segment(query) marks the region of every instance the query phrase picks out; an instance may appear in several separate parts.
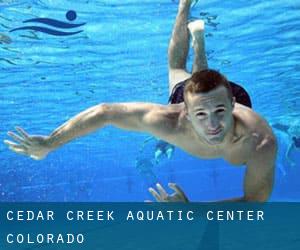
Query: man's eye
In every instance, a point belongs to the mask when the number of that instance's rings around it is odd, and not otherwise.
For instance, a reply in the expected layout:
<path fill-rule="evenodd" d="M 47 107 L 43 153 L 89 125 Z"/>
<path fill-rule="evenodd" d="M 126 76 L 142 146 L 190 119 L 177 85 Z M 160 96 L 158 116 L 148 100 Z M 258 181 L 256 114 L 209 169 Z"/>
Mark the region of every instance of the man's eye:
<path fill-rule="evenodd" d="M 205 116 L 207 114 L 203 112 L 200 112 L 195 115 L 200 116 Z"/>
<path fill-rule="evenodd" d="M 223 109 L 220 109 L 216 110 L 216 113 L 220 114 L 221 113 L 225 112 L 225 110 Z"/>

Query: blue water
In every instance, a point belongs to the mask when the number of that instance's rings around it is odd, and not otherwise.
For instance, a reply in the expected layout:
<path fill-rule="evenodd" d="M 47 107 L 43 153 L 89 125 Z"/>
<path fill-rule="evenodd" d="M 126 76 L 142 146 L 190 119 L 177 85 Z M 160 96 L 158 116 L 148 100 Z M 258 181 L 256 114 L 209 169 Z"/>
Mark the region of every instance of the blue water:
<path fill-rule="evenodd" d="M 18 125 L 24 127 L 29 133 L 45 135 L 77 113 L 93 105 L 104 102 L 143 101 L 161 103 L 166 103 L 168 97 L 167 82 L 167 47 L 177 9 L 177 1 L 165 0 L 81 1 L 55 1 L 37 0 L 27 1 L 1 0 L 0 5 L 0 66 L 0 142 L 9 137 L 5 133 Z M 242 84 L 251 95 L 254 109 L 271 123 L 282 122 L 289 124 L 299 121 L 300 87 L 300 21 L 299 16 L 300 2 L 292 0 L 237 1 L 201 0 L 192 11 L 191 19 L 202 18 L 206 23 L 206 47 L 210 67 L 220 70 L 231 80 Z M 10 152 L 4 144 L 0 143 L 0 201 L 140 201 L 151 198 L 147 192 L 148 180 L 136 170 L 135 164 L 141 145 L 149 135 L 122 131 L 112 127 L 108 127 L 100 131 L 76 140 L 52 153 L 44 161 L 36 161 Z M 192 201 L 204 201 L 236 197 L 242 194 L 244 167 L 233 167 L 222 160 L 199 160 L 177 149 L 172 160 L 163 160 L 160 165 L 153 167 L 153 172 L 164 186 L 171 181 L 179 184 Z M 285 177 L 277 168 L 272 200 L 300 200 L 300 173 L 299 152 L 291 152 L 297 166 L 290 168 L 283 157 L 291 139 L 284 133 L 281 139 L 278 163 L 286 167 Z M 46 17 L 66 21 L 65 15 L 68 10 L 76 10 L 77 18 L 73 23 L 86 23 L 79 34 L 66 37 L 59 37 L 32 31 L 8 31 L 25 25 L 23 21 L 31 18 Z M 150 141 L 143 153 L 151 157 L 153 146 Z"/>

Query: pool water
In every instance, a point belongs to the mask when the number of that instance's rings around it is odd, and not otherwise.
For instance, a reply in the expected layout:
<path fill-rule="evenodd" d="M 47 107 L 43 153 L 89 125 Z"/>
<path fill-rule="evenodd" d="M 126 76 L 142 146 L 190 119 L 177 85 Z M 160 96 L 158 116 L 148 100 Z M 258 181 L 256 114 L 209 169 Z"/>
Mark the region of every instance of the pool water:
<path fill-rule="evenodd" d="M 49 134 L 58 126 L 77 113 L 91 106 L 104 102 L 146 101 L 165 104 L 168 98 L 167 47 L 177 9 L 178 1 L 164 0 L 83 1 L 19 0 L 1 0 L 0 5 L 0 140 L 8 139 L 6 132 L 19 125 L 32 134 Z M 177 182 L 192 201 L 206 201 L 236 197 L 242 194 L 244 167 L 233 167 L 221 159 L 207 161 L 195 158 L 177 148 L 173 158 L 154 166 L 150 165 L 153 176 L 146 175 L 136 168 L 136 160 L 140 158 L 150 159 L 153 154 L 154 141 L 150 140 L 142 150 L 142 145 L 149 135 L 140 133 L 126 132 L 112 127 L 108 127 L 82 138 L 78 139 L 54 152 L 42 161 L 36 161 L 10 152 L 4 144 L 0 143 L 0 201 L 140 201 L 151 198 L 146 188 L 156 180 L 165 185 L 169 182 Z M 231 80 L 242 84 L 250 94 L 254 109 L 271 123 L 281 123 L 290 124 L 299 122 L 300 86 L 300 36 L 299 1 L 283 0 L 250 1 L 238 0 L 234 1 L 200 0 L 191 12 L 191 19 L 204 19 L 206 24 L 206 49 L 210 67 L 221 71 Z M 296 165 L 290 168 L 284 157 L 291 138 L 285 133 L 277 132 L 280 136 L 280 151 L 277 163 L 285 169 L 285 175 L 277 168 L 272 200 L 300 201 L 300 175 L 299 152 L 291 152 Z M 85 24 L 71 31 L 83 31 L 71 36 L 58 36 L 36 31 L 24 30 L 8 31 L 31 24 L 22 21 L 34 18 L 50 18 L 67 22 L 66 14 L 71 9 L 78 15 L 72 23 Z M 192 56 L 187 63 L 191 68 Z"/>

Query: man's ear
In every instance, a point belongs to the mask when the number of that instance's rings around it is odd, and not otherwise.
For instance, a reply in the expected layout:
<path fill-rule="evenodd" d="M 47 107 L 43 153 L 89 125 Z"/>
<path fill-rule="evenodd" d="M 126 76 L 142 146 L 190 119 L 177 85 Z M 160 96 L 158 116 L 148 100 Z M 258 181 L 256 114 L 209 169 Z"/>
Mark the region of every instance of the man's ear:
<path fill-rule="evenodd" d="M 233 95 L 231 103 L 232 104 L 232 108 L 234 108 L 236 101 L 236 99 Z"/>
<path fill-rule="evenodd" d="M 188 121 L 189 120 L 190 122 L 190 117 L 188 112 L 186 104 L 185 103 L 184 110 L 184 114 Z"/>
<path fill-rule="evenodd" d="M 190 121 L 190 117 L 188 113 L 186 111 L 186 117 L 188 121 Z"/>

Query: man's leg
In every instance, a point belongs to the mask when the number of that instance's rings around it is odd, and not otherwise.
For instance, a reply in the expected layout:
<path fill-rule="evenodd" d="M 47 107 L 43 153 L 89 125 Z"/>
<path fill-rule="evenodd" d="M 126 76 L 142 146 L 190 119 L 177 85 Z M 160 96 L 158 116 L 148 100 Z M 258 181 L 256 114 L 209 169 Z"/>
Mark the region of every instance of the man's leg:
<path fill-rule="evenodd" d="M 197 20 L 188 24 L 188 28 L 190 32 L 192 39 L 192 44 L 194 51 L 194 58 L 192 71 L 193 73 L 199 71 L 203 70 L 208 68 L 208 65 L 206 57 L 205 48 L 204 26 L 204 21 L 202 20 Z"/>
<path fill-rule="evenodd" d="M 169 45 L 168 53 L 169 67 L 169 93 L 171 94 L 173 88 L 177 83 L 186 79 L 190 77 L 190 73 L 186 72 L 186 62 L 189 49 L 189 35 L 187 27 L 189 13 L 192 0 L 180 0 L 177 14 Z"/>

